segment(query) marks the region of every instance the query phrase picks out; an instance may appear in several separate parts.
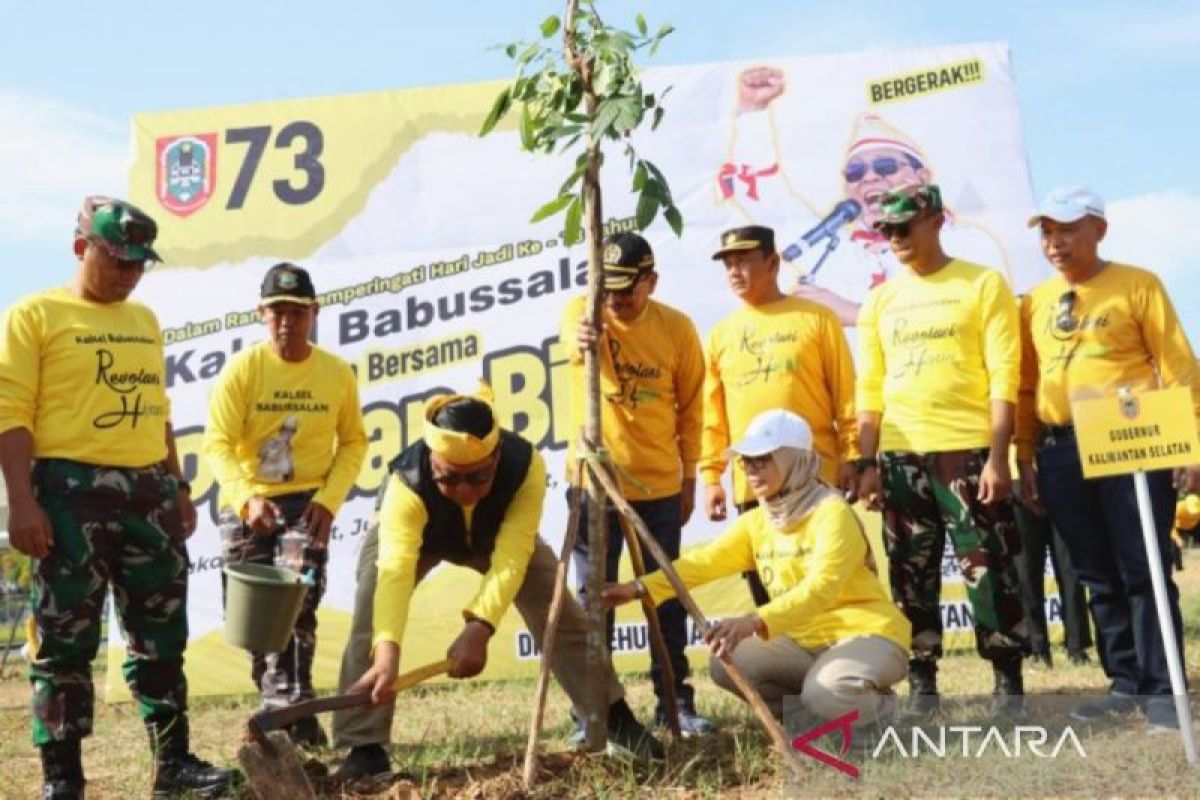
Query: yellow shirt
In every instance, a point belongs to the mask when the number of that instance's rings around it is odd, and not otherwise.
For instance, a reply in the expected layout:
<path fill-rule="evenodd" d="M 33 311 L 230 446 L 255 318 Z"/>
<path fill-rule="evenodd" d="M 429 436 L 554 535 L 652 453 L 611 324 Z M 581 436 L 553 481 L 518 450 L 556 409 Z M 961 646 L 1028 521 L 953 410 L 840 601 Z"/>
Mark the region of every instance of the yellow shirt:
<path fill-rule="evenodd" d="M 839 498 L 830 498 L 818 506 L 792 530 L 784 532 L 772 527 L 764 508 L 758 507 L 741 516 L 716 540 L 683 554 L 673 564 L 685 586 L 691 588 L 725 576 L 756 570 L 771 600 L 756 610 L 768 629 L 768 636 L 787 635 L 804 648 L 824 647 L 853 637 L 880 635 L 908 650 L 911 636 L 911 624 L 889 598 L 881 582 L 869 565 L 870 551 L 864 530 L 850 506 Z M 641 579 L 656 605 L 676 595 L 661 570 Z"/>
<path fill-rule="evenodd" d="M 1021 312 L 1023 355 L 1017 439 L 1020 458 L 1031 458 L 1038 425 L 1064 425 L 1072 423 L 1070 401 L 1116 394 L 1117 387 L 1148 388 L 1191 387 L 1200 419 L 1200 386 L 1194 353 L 1159 278 L 1145 269 L 1112 262 L 1089 280 L 1072 288 L 1060 274 L 1038 285 L 1022 301 Z M 1074 332 L 1061 332 L 1056 325 L 1060 298 L 1071 288 L 1077 293 L 1073 311 L 1078 326 Z"/>
<path fill-rule="evenodd" d="M 626 324 L 604 311 L 605 330 L 599 342 L 603 439 L 607 450 L 617 465 L 623 491 L 629 500 L 650 500 L 680 493 L 682 478 L 694 478 L 699 457 L 704 363 L 699 337 L 691 320 L 680 311 L 651 300 L 641 316 Z M 585 424 L 586 382 L 582 355 L 576 345 L 578 323 L 586 311 L 586 296 L 572 298 L 563 314 L 560 340 L 568 350 L 571 367 L 571 417 L 567 463 L 568 479 L 573 471 L 576 432 Z"/>
<path fill-rule="evenodd" d="M 871 290 L 861 308 L 858 325 L 860 354 L 857 405 L 860 411 L 882 412 L 879 450 L 927 453 L 988 447 L 991 442 L 991 401 L 998 400 L 1016 404 L 1020 354 L 1017 307 L 1011 292 L 1001 273 L 957 258 L 932 275 L 923 276 L 907 271 Z"/>
<path fill-rule="evenodd" d="M 859 457 L 854 401 L 854 363 L 841 324 L 832 311 L 815 303 L 790 296 L 758 307 L 745 305 L 717 324 L 707 336 L 704 417 L 700 474 L 705 485 L 718 484 L 727 462 L 725 451 L 731 442 L 741 437 L 753 418 L 763 411 L 782 408 L 803 416 L 813 430 L 815 451 L 823 457 L 821 477 L 834 484 L 840 462 Z M 754 498 L 739 468 L 734 469 L 734 500 L 740 504 Z"/>
<path fill-rule="evenodd" d="M 163 345 L 158 321 L 150 309 L 134 300 L 104 305 L 81 299 L 64 287 L 24 297 L 8 310 L 0 350 L 0 432 L 24 427 L 32 433 L 35 458 L 65 458 L 101 466 L 142 467 L 163 461 L 167 456 L 166 433 L 170 409 L 166 393 Z"/>
<path fill-rule="evenodd" d="M 402 643 L 411 596 L 416 584 L 416 570 L 428 515 L 420 497 L 394 474 L 389 480 L 379 517 L 378 578 L 373 602 L 374 616 L 373 647 L 382 642 Z M 546 467 L 542 456 L 535 449 L 525 480 L 517 491 L 499 527 L 489 567 L 475 596 L 463 611 L 464 619 L 479 618 L 497 628 L 523 582 L 536 542 L 546 487 Z M 463 514 L 469 531 L 474 507 L 463 507 Z"/>
<path fill-rule="evenodd" d="M 336 514 L 361 469 L 367 446 L 355 375 L 347 362 L 315 345 L 304 362 L 290 363 L 277 356 L 267 342 L 261 342 L 236 355 L 223 370 L 211 393 L 203 450 L 221 487 L 221 504 L 241 512 L 252 495 L 271 496 L 316 489 L 313 500 Z"/>

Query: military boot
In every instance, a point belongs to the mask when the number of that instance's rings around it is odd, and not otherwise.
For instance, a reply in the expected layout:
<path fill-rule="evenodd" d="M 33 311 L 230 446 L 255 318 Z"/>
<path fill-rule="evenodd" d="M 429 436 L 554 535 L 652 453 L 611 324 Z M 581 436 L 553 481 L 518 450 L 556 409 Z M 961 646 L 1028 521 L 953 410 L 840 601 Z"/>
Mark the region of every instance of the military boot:
<path fill-rule="evenodd" d="M 909 664 L 909 675 L 910 695 L 908 704 L 903 715 L 910 718 L 928 718 L 940 711 L 940 699 L 936 678 L 938 667 L 935 659 L 910 659 Z"/>
<path fill-rule="evenodd" d="M 48 743 L 39 747 L 44 780 L 41 796 L 42 800 L 85 800 L 85 780 L 83 775 L 81 753 L 81 740 L 76 738 Z"/>
<path fill-rule="evenodd" d="M 1024 700 L 1021 654 L 1011 656 L 1002 656 L 992 661 L 994 680 L 992 711 L 993 718 L 1023 719 L 1028 716 Z"/>
<path fill-rule="evenodd" d="M 146 726 L 150 741 L 155 763 L 153 794 L 154 800 L 163 800 L 190 792 L 199 797 L 207 799 L 223 797 L 229 792 L 238 776 L 237 771 L 220 768 L 198 758 L 190 752 L 188 719 L 179 714 L 165 721 L 147 721 Z"/>

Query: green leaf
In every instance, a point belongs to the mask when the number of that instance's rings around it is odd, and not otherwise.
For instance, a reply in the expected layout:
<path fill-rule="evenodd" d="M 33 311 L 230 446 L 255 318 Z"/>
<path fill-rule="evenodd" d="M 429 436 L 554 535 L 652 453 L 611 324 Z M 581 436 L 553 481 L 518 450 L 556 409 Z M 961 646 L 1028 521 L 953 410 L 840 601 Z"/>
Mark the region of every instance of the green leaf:
<path fill-rule="evenodd" d="M 592 135 L 598 137 L 607 133 L 620 112 L 620 98 L 606 98 L 600 102 L 597 108 L 594 120 L 592 122 Z"/>
<path fill-rule="evenodd" d="M 642 109 L 640 100 L 636 97 L 622 97 L 616 102 L 617 112 L 611 127 L 616 134 L 624 134 L 636 127 L 642 116 Z"/>
<path fill-rule="evenodd" d="M 540 27 L 541 33 L 544 38 L 548 38 L 554 36 L 560 29 L 560 22 L 559 17 L 555 15 L 550 15 L 542 22 Z"/>
<path fill-rule="evenodd" d="M 530 220 L 531 223 L 536 223 L 561 211 L 575 199 L 576 194 L 563 194 L 545 204 L 536 211 L 532 216 Z"/>
<path fill-rule="evenodd" d="M 506 114 L 510 107 L 511 99 L 508 86 L 496 97 L 496 98 L 490 111 L 483 123 L 479 135 L 484 136 L 491 132 L 502 117 Z"/>
<path fill-rule="evenodd" d="M 529 103 L 522 106 L 521 122 L 519 126 L 522 146 L 527 151 L 535 149 L 535 124 L 534 119 L 531 113 Z"/>
<path fill-rule="evenodd" d="M 653 93 L 646 93 L 643 99 L 645 108 L 649 109 L 655 107 L 656 101 L 655 97 Z"/>
<path fill-rule="evenodd" d="M 577 243 L 583 239 L 582 223 L 583 207 L 582 194 L 572 195 L 572 201 L 567 209 L 564 225 L 564 243 L 569 246 Z"/>
<path fill-rule="evenodd" d="M 648 28 L 644 15 L 639 12 L 636 17 L 636 23 L 638 31 L 643 36 L 647 36 Z"/>
<path fill-rule="evenodd" d="M 644 163 L 639 161 L 633 175 L 632 184 L 632 190 L 639 193 L 644 187 L 647 177 L 647 171 Z"/>
<path fill-rule="evenodd" d="M 635 211 L 635 223 L 639 230 L 645 230 L 653 220 L 659 208 L 659 202 L 649 191 L 643 191 L 640 196 Z"/>
<path fill-rule="evenodd" d="M 652 131 L 656 130 L 665 115 L 665 110 L 661 105 L 655 109 L 651 126 Z"/>
<path fill-rule="evenodd" d="M 677 207 L 673 205 L 669 205 L 664 210 L 664 217 L 678 239 L 682 236 L 683 226 L 683 219 Z"/>
<path fill-rule="evenodd" d="M 510 43 L 504 48 L 506 55 L 510 58 L 515 58 L 517 50 L 517 43 Z"/>

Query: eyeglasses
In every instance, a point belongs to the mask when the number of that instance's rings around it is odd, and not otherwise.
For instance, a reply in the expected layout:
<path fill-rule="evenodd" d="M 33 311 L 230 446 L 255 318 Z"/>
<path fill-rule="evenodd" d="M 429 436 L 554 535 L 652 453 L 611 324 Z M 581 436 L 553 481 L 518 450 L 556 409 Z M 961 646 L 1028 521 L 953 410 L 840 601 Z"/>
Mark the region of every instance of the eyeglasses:
<path fill-rule="evenodd" d="M 878 156 L 869 162 L 859 159 L 852 160 L 844 167 L 843 176 L 847 183 L 857 183 L 865 177 L 869 169 L 881 177 L 888 177 L 897 173 L 906 163 L 915 169 L 919 168 L 920 164 L 914 165 L 912 161 L 903 162 L 898 158 L 890 156 Z"/>
<path fill-rule="evenodd" d="M 470 486 L 481 486 L 486 484 L 494 478 L 497 466 L 497 460 L 494 456 L 491 465 L 467 472 L 446 472 L 433 475 L 433 480 L 441 486 L 452 487 L 464 483 Z"/>
<path fill-rule="evenodd" d="M 744 470 L 748 472 L 757 472 L 767 467 L 771 462 L 772 458 L 770 454 L 758 456 L 747 456 L 743 455 L 739 456 L 739 460 Z"/>
<path fill-rule="evenodd" d="M 1075 311 L 1077 300 L 1077 294 L 1075 290 L 1068 290 L 1059 297 L 1057 303 L 1057 311 L 1055 319 L 1055 326 L 1058 331 L 1065 334 L 1074 333 L 1078 328 L 1080 323 Z"/>

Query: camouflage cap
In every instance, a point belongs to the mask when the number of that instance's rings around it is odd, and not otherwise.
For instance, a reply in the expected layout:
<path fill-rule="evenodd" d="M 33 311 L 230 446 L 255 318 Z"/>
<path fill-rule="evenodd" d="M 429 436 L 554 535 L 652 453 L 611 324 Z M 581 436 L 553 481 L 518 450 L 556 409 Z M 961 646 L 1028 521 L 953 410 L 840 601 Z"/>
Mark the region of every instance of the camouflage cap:
<path fill-rule="evenodd" d="M 724 232 L 721 238 L 721 246 L 712 256 L 712 260 L 722 260 L 727 253 L 754 250 L 761 250 L 767 254 L 775 252 L 775 235 L 773 229 L 765 226 L 751 225 L 731 229 Z"/>
<path fill-rule="evenodd" d="M 900 224 L 910 221 L 923 211 L 942 212 L 943 206 L 939 187 L 931 182 L 923 184 L 912 184 L 896 188 L 885 193 L 880 200 L 882 214 L 874 224 L 875 229 L 887 224 Z"/>
<path fill-rule="evenodd" d="M 98 245 L 115 258 L 125 261 L 162 261 L 152 246 L 158 232 L 157 224 L 150 216 L 128 202 L 110 197 L 97 195 L 87 197 L 77 217 L 75 235 Z"/>
<path fill-rule="evenodd" d="M 655 264 L 653 253 L 649 244 L 641 235 L 631 232 L 625 232 L 612 235 L 605 240 L 603 251 L 602 282 L 603 288 L 610 291 L 622 291 L 632 286 L 645 274 L 653 271 Z"/>

